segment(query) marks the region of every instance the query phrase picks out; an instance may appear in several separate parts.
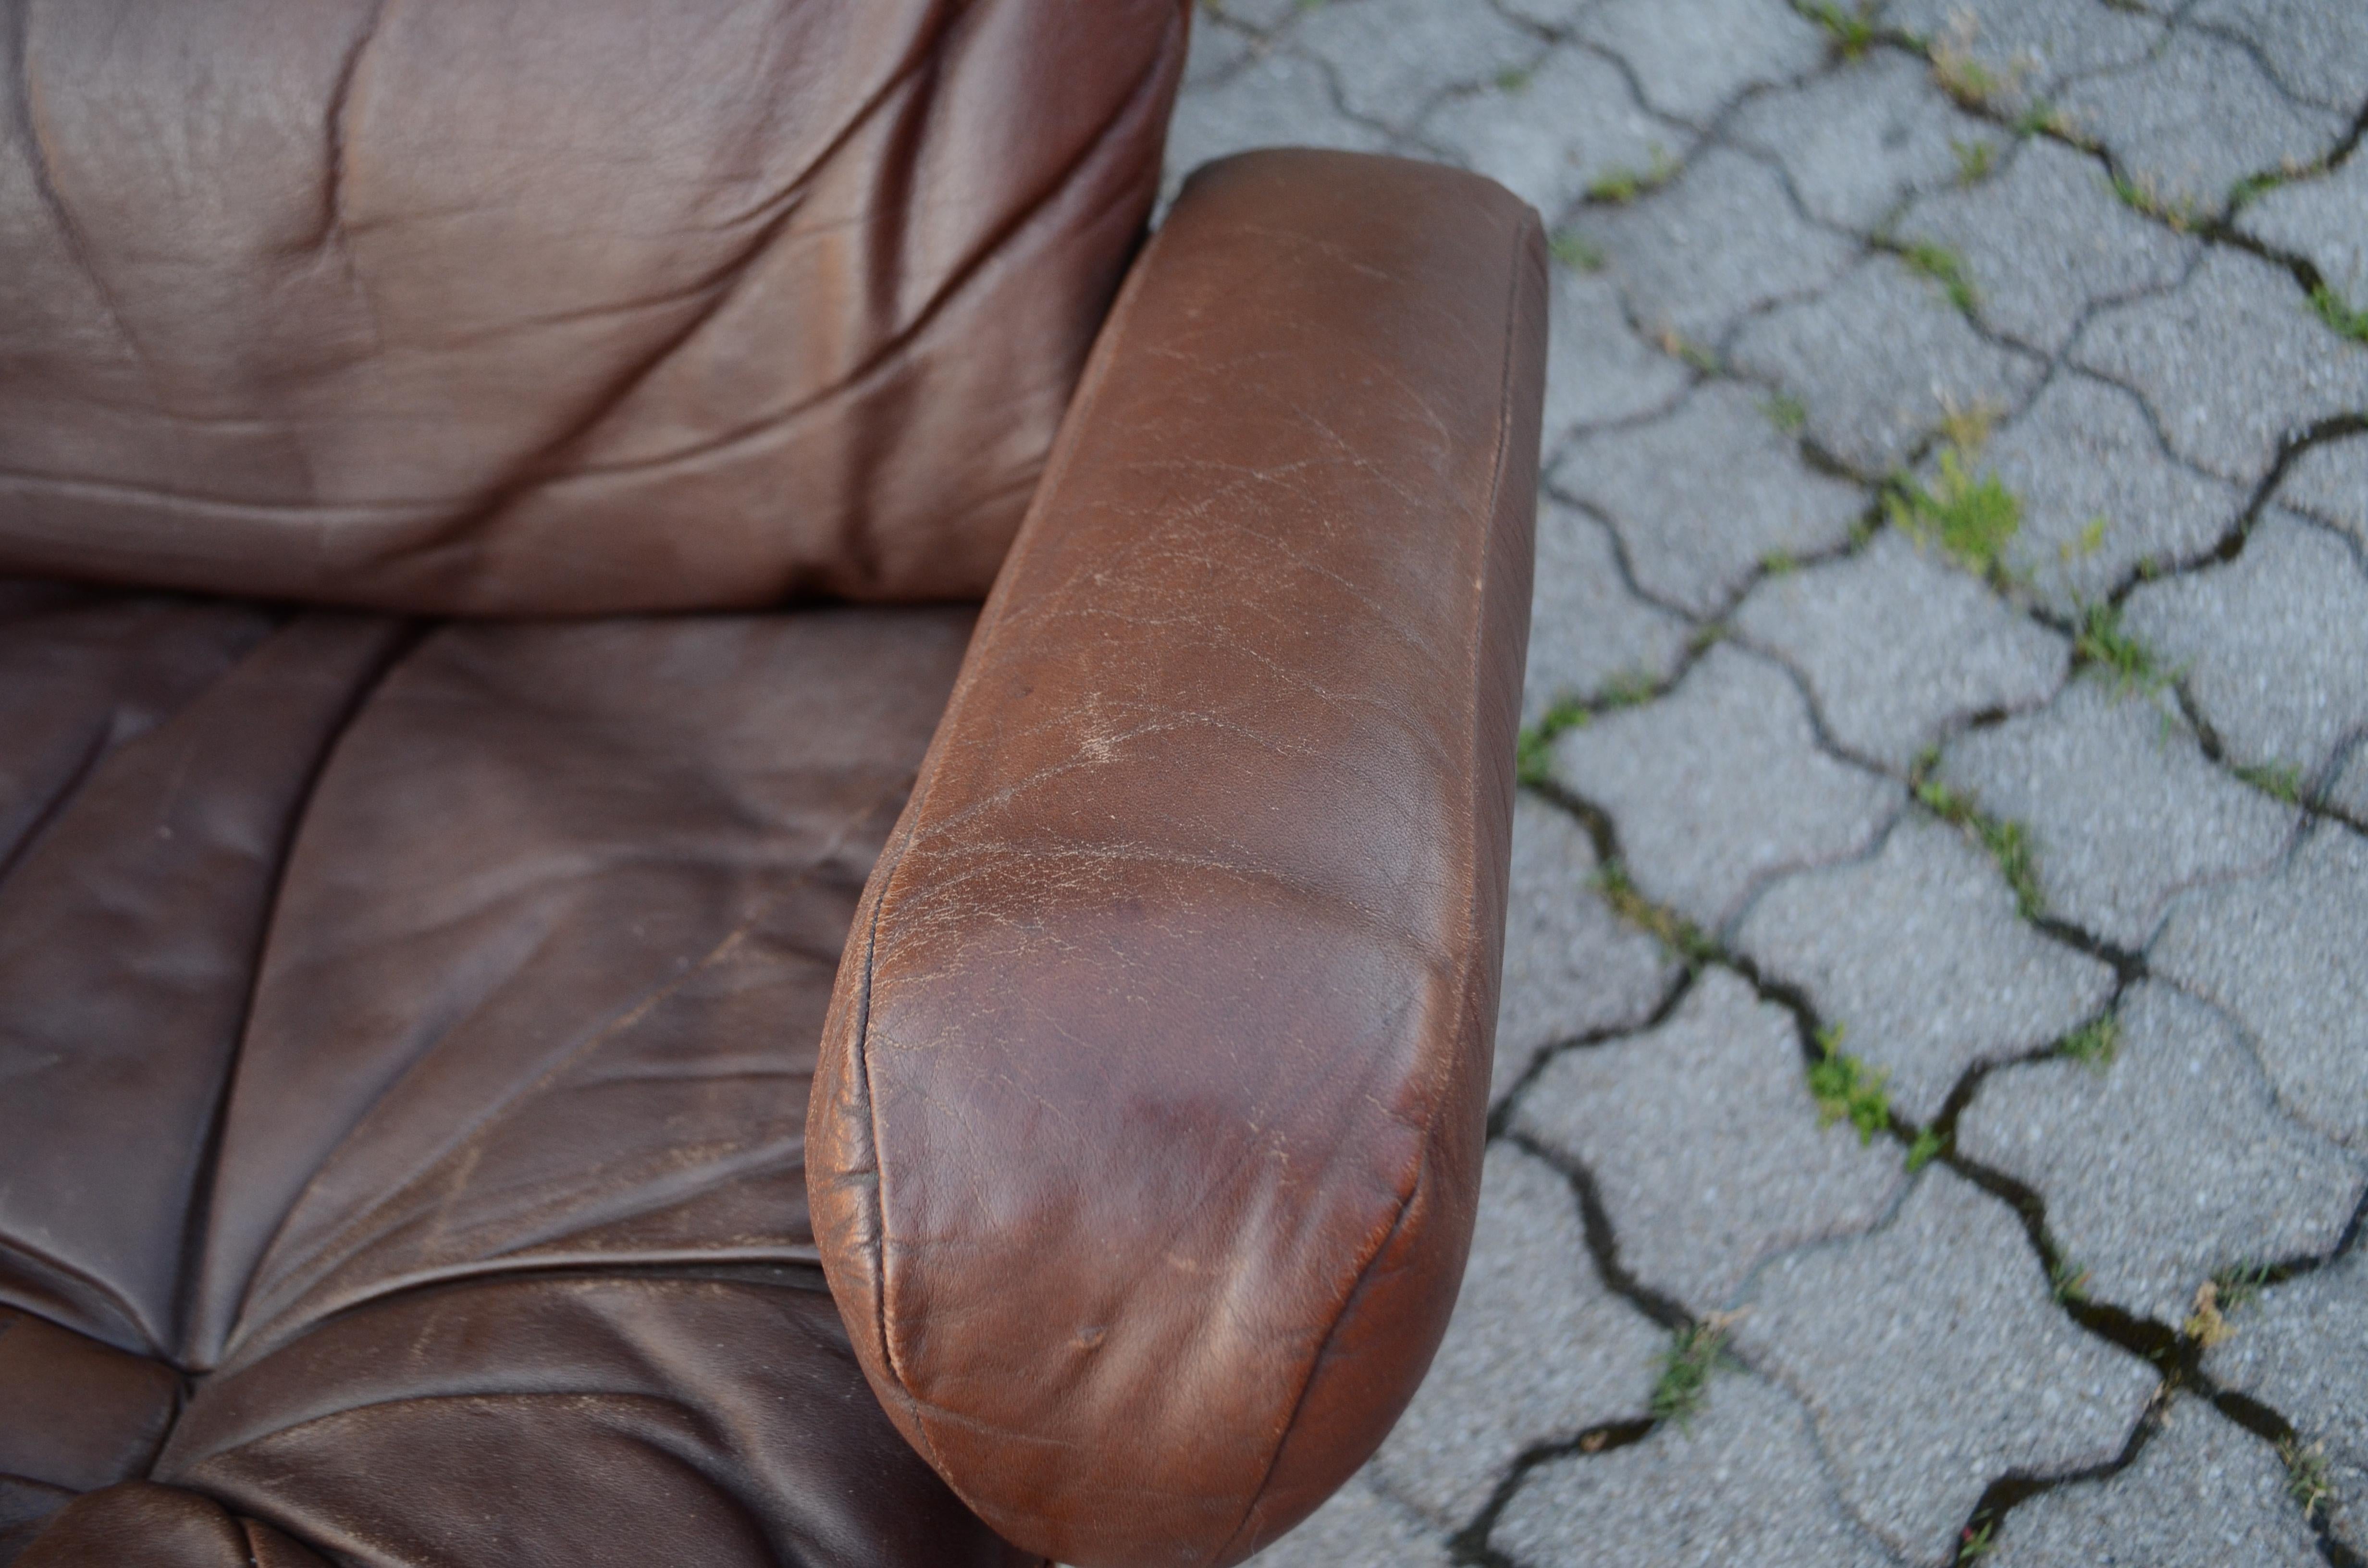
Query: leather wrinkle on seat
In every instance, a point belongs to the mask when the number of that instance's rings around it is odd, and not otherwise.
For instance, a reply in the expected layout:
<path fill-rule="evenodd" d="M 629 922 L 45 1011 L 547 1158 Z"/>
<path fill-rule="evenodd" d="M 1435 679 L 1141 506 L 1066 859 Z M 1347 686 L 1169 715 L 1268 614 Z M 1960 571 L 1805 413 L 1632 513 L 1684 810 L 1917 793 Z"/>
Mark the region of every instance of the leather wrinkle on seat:
<path fill-rule="evenodd" d="M 284 1562 L 324 1549 L 354 1562 L 571 1561 L 598 1509 L 563 1501 L 589 1484 L 644 1501 L 598 1527 L 618 1541 L 664 1517 L 673 1534 L 642 1545 L 716 1562 L 1014 1561 L 895 1435 L 870 1394 L 814 1262 L 802 1188 L 805 1084 L 848 920 L 951 687 L 975 612 L 959 608 L 435 627 L 384 670 L 320 658 L 323 625 L 391 651 L 400 623 L 337 614 L 269 618 L 243 608 L 81 592 L 0 624 L 0 741 L 43 734 L 34 768 L 0 767 L 0 824 L 28 815 L 24 796 L 78 775 L 0 885 L 0 976 L 12 985 L 57 954 L 24 905 L 76 891 L 42 869 L 69 850 L 122 846 L 120 903 L 138 904 L 135 862 L 154 846 L 122 814 L 173 745 L 181 800 L 235 792 L 256 769 L 209 767 L 185 726 L 302 697 L 337 720 L 304 733 L 317 756 L 273 801 L 298 822 L 235 892 L 257 915 L 238 958 L 199 971 L 223 994 L 190 1016 L 233 1020 L 236 1051 L 204 1035 L 183 1121 L 219 1125 L 209 1205 L 186 1264 L 182 1212 L 150 1213 L 153 1184 L 94 1183 L 65 1196 L 156 1252 L 123 1291 L 137 1311 L 82 1313 L 88 1356 L 142 1371 L 171 1408 L 187 1366 L 194 1392 L 151 1471 L 161 1426 L 109 1416 L 130 1458 L 55 1479 L 0 1475 L 2 1543 L 84 1490 L 28 1559 L 122 1528 L 124 1508 L 191 1541 L 272 1537 Z M 440 1517 L 433 1453 L 540 1479 L 552 1507 L 521 1511 L 516 1539 L 467 1540 L 472 1516 Z M 186 612 L 222 617 L 211 684 L 156 696 L 134 640 L 69 633 Z M 6 1382 L 11 1334 L 64 1336 L 79 1307 L 21 1265 L 0 1270 L 0 1298 L 35 1314 L 0 1336 L 0 1472 L 26 1418 Z M 44 1042 L 0 1026 L 0 1083 L 63 1071 L 124 1025 L 59 1006 Z M 123 1484 L 146 1476 L 230 1503 L 219 1522 Z M 103 1169 L 88 1130 L 70 1120 L 53 1131 L 57 1169 Z M 143 968 L 135 927 L 85 950 L 120 968 Z M 0 1196 L 0 1254 L 23 1232 L 22 1183 Z M 92 728 L 130 737 L 79 771 L 68 766 Z M 20 678 L 45 648 L 84 680 Z M 286 649 L 306 653 L 315 678 L 290 681 Z M 138 709 L 120 722 L 41 710 Z M 92 994 L 86 964 L 60 990 Z"/>

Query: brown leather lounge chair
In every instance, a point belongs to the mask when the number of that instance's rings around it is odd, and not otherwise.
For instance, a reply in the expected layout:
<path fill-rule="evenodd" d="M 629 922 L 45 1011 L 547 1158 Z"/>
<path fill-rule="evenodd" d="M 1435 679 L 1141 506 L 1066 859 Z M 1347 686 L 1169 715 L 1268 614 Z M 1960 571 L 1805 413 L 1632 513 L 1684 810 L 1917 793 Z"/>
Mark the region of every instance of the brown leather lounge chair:
<path fill-rule="evenodd" d="M 1188 17 L 1171 0 L 0 0 L 0 1561 L 109 1566 L 1232 1563 L 1292 1526 L 1367 1456 L 1421 1377 L 1454 1297 L 1474 1202 L 1508 852 L 1512 733 L 1526 630 L 1544 276 L 1534 216 L 1484 180 L 1389 159 L 1280 152 L 1203 170 L 1141 254 Z"/>

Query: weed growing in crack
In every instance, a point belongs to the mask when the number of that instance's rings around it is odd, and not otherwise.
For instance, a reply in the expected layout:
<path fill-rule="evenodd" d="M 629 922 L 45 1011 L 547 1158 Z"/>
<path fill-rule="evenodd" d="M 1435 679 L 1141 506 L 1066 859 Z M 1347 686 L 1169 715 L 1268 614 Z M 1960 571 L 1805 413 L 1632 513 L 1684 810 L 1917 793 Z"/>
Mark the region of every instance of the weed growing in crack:
<path fill-rule="evenodd" d="M 1992 108 L 1998 99 L 2017 88 L 2026 67 L 2020 62 L 2001 73 L 1975 56 L 1971 49 L 1978 27 L 1972 14 L 1959 11 L 1945 38 L 1930 40 L 1927 50 L 1935 83 L 1961 106 L 1971 110 Z"/>
<path fill-rule="evenodd" d="M 1612 167 L 1588 184 L 1584 193 L 1588 199 L 1612 205 L 1627 204 L 1668 183 L 1679 171 L 1679 166 L 1657 143 L 1651 149 L 1651 161 L 1643 171 L 1625 166 Z"/>
<path fill-rule="evenodd" d="M 2304 779 L 2301 768 L 2292 764 L 2270 763 L 2235 766 L 2233 771 L 2240 780 L 2287 804 L 2297 804 L 2302 798 Z"/>
<path fill-rule="evenodd" d="M 2102 550 L 2109 527 L 2108 519 L 2101 514 L 2091 517 L 2075 539 L 2063 541 L 2058 546 L 2059 559 L 2066 565 L 2092 557 Z"/>
<path fill-rule="evenodd" d="M 1715 374 L 1722 369 L 1715 353 L 1707 347 L 1684 338 L 1674 327 L 1664 325 L 1657 335 L 1657 345 L 1663 352 L 1684 362 L 1695 369 L 1706 374 Z"/>
<path fill-rule="evenodd" d="M 2081 141 L 2070 118 L 2054 106 L 2040 100 L 2030 105 L 2011 122 L 2011 128 L 2018 136 L 2028 137 L 2043 133 L 2049 133 L 2078 142 Z"/>
<path fill-rule="evenodd" d="M 2112 1063 L 2117 1053 L 2120 1041 L 2118 1019 L 2110 1013 L 2089 1021 L 2065 1036 L 2056 1048 L 2057 1055 L 2080 1062 L 2100 1072 Z"/>
<path fill-rule="evenodd" d="M 1612 710 L 1641 706 L 1653 700 L 1658 688 L 1656 679 L 1644 671 L 1632 669 L 1620 672 L 1608 678 L 1597 693 L 1596 704 L 1600 709 Z"/>
<path fill-rule="evenodd" d="M 2287 1494 L 2301 1508 L 2307 1521 L 2315 1522 L 2332 1494 L 2332 1484 L 2322 1442 L 2305 1445 L 2298 1437 L 2290 1437 L 2278 1443 L 2279 1455 L 2288 1472 Z"/>
<path fill-rule="evenodd" d="M 1998 154 L 1998 144 L 1988 141 L 1967 142 L 1952 139 L 1950 145 L 1957 165 L 1960 186 L 1973 186 L 1987 177 L 1994 171 Z"/>
<path fill-rule="evenodd" d="M 2084 607 L 2075 638 L 2074 663 L 2094 668 L 2112 681 L 2117 698 L 2136 692 L 2152 693 L 2170 679 L 2154 652 L 2124 628 L 2119 606 L 2100 602 Z"/>
<path fill-rule="evenodd" d="M 1859 1131 L 1862 1147 L 1871 1144 L 1875 1133 L 1886 1127 L 1889 1118 L 1887 1085 L 1889 1073 L 1870 1070 L 1862 1061 L 1839 1049 L 1845 1029 L 1838 1023 L 1820 1030 L 1815 1042 L 1819 1055 L 1808 1073 L 1808 1085 L 1818 1106 L 1818 1119 L 1821 1129 L 1846 1119 Z"/>
<path fill-rule="evenodd" d="M 1556 232 L 1550 243 L 1550 251 L 1558 262 L 1576 272 L 1593 273 L 1600 271 L 1606 264 L 1606 256 L 1600 248 L 1573 230 Z"/>
<path fill-rule="evenodd" d="M 1498 73 L 1495 79 L 1495 85 L 1499 91 L 1509 94 L 1514 94 L 1525 91 L 1531 82 L 1531 71 L 1520 68 L 1508 68 Z"/>
<path fill-rule="evenodd" d="M 1918 242 L 1910 244 L 1900 255 L 1910 267 L 1939 283 L 1952 304 L 1962 312 L 1972 312 L 1978 296 L 1965 274 L 1962 259 L 1952 249 L 1928 242 Z"/>
<path fill-rule="evenodd" d="M 1912 1175 L 1941 1153 L 1948 1141 L 1935 1127 L 1928 1126 L 1918 1131 L 1907 1154 L 1906 1168 Z"/>
<path fill-rule="evenodd" d="M 2313 289 L 2309 298 L 2311 306 L 2321 321 L 2340 335 L 2352 342 L 2368 344 L 2368 309 L 2354 310 L 2334 290 L 2323 283 Z"/>
<path fill-rule="evenodd" d="M 2086 1303 L 2091 1277 L 2090 1272 L 2072 1259 L 2065 1258 L 2057 1261 L 2050 1269 L 2051 1294 L 2058 1305 Z"/>
<path fill-rule="evenodd" d="M 1985 447 L 2004 410 L 1996 403 L 1986 399 L 1977 399 L 1968 404 L 1961 404 L 1952 396 L 1943 394 L 1941 400 L 1942 412 L 1939 429 L 1945 442 L 1956 448 L 1963 457 L 1975 456 Z"/>
<path fill-rule="evenodd" d="M 1871 0 L 1862 0 L 1854 11 L 1846 12 L 1831 0 L 1816 0 L 1806 7 L 1808 16 L 1827 32 L 1830 48 L 1843 60 L 1854 60 L 1863 55 L 1876 40 Z"/>
<path fill-rule="evenodd" d="M 1788 434 L 1796 433 L 1805 426 L 1809 411 L 1802 400 L 1791 393 L 1779 391 L 1761 403 L 1761 408 L 1778 430 Z"/>
<path fill-rule="evenodd" d="M 1943 822 L 1963 828 L 1988 853 L 2015 896 L 2019 912 L 2027 919 L 2037 919 L 2044 911 L 2044 901 L 2037 877 L 2035 857 L 2027 827 L 2019 822 L 1991 817 L 1981 812 L 1974 799 L 1926 776 L 1930 766 L 1921 757 L 1910 777 L 1917 803 Z"/>
<path fill-rule="evenodd" d="M 2217 1303 L 2223 1314 L 2235 1312 L 2257 1299 L 2269 1283 L 2271 1268 L 2266 1264 L 2246 1264 L 2225 1268 L 2214 1273 L 2211 1279 L 2215 1288 Z"/>
<path fill-rule="evenodd" d="M 1566 731 L 1583 726 L 1592 719 L 1589 710 L 1573 699 L 1564 699 L 1549 706 L 1537 723 L 1521 729 L 1517 737 L 1516 752 L 1517 781 L 1525 787 L 1537 788 L 1550 781 L 1552 747 L 1554 740 Z"/>
<path fill-rule="evenodd" d="M 1689 639 L 1687 646 L 1690 653 L 1699 654 L 1731 636 L 1731 629 L 1723 621 L 1713 621 L 1698 627 Z"/>
<path fill-rule="evenodd" d="M 2186 233 L 2198 226 L 2205 217 L 2192 196 L 2166 196 L 2150 177 L 2134 178 L 2117 172 L 2110 179 L 2114 195 L 2133 210 L 2168 225 L 2174 233 Z"/>
<path fill-rule="evenodd" d="M 1702 1402 L 1712 1373 L 1722 1358 L 1732 1318 L 1713 1313 L 1699 1324 L 1676 1329 L 1664 1353 L 1648 1407 L 1652 1418 L 1687 1426 Z"/>
<path fill-rule="evenodd" d="M 2228 1324 L 2218 1302 L 2219 1287 L 2215 1279 L 2207 1279 L 2197 1288 L 2192 1311 L 2183 1323 L 2181 1333 L 2200 1348 L 2208 1349 L 2231 1338 L 2236 1331 Z"/>
<path fill-rule="evenodd" d="M 1770 577 L 1788 575 L 1800 570 L 1799 562 L 1788 550 L 1777 549 L 1763 556 L 1760 562 L 1760 568 L 1763 574 Z"/>
<path fill-rule="evenodd" d="M 1636 889 L 1622 863 L 1608 860 L 1597 873 L 1593 885 L 1616 916 L 1654 937 L 1661 946 L 1691 970 L 1698 971 L 1719 956 L 1717 946 L 1691 921 L 1653 903 Z"/>
<path fill-rule="evenodd" d="M 1939 479 L 1930 491 L 1908 479 L 1898 480 L 1884 500 L 1891 520 L 1917 539 L 1934 542 L 1964 566 L 1987 578 L 2000 574 L 2002 551 L 2021 525 L 2021 502 L 1991 472 L 1975 479 L 1966 474 L 1960 448 L 1953 446 L 1941 453 Z"/>

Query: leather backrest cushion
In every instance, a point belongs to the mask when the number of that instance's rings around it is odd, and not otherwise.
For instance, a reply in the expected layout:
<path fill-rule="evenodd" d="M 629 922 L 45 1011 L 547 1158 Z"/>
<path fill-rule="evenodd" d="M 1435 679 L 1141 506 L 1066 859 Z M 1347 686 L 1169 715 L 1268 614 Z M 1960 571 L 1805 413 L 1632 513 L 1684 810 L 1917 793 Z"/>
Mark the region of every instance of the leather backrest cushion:
<path fill-rule="evenodd" d="M 1148 213 L 1185 36 L 1186 0 L 146 0 L 0 1 L 0 571 L 464 614 L 757 605 L 804 593 L 881 599 L 974 598 L 987 586 L 1027 502 L 1083 358 Z"/>

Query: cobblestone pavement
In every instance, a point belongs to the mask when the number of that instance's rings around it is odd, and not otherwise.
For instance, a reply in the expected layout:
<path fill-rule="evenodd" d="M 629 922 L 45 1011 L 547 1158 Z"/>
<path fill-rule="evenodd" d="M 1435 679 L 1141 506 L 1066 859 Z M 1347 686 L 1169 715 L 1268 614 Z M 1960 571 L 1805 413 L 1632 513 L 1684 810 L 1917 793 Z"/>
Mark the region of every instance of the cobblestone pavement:
<path fill-rule="evenodd" d="M 1272 142 L 1395 150 L 1486 171 L 1540 207 L 1554 237 L 1553 349 L 1514 887 L 1486 1183 L 1462 1304 L 1429 1382 L 1375 1460 L 1338 1499 L 1259 1560 L 1264 1568 L 1467 1564 L 2349 1564 L 2368 1554 L 2368 1246 L 2356 1245 L 2368 1173 L 2368 6 L 2343 0 L 1899 0 L 1872 11 L 1784 0 L 1208 0 L 1172 139 L 1171 167 Z"/>

